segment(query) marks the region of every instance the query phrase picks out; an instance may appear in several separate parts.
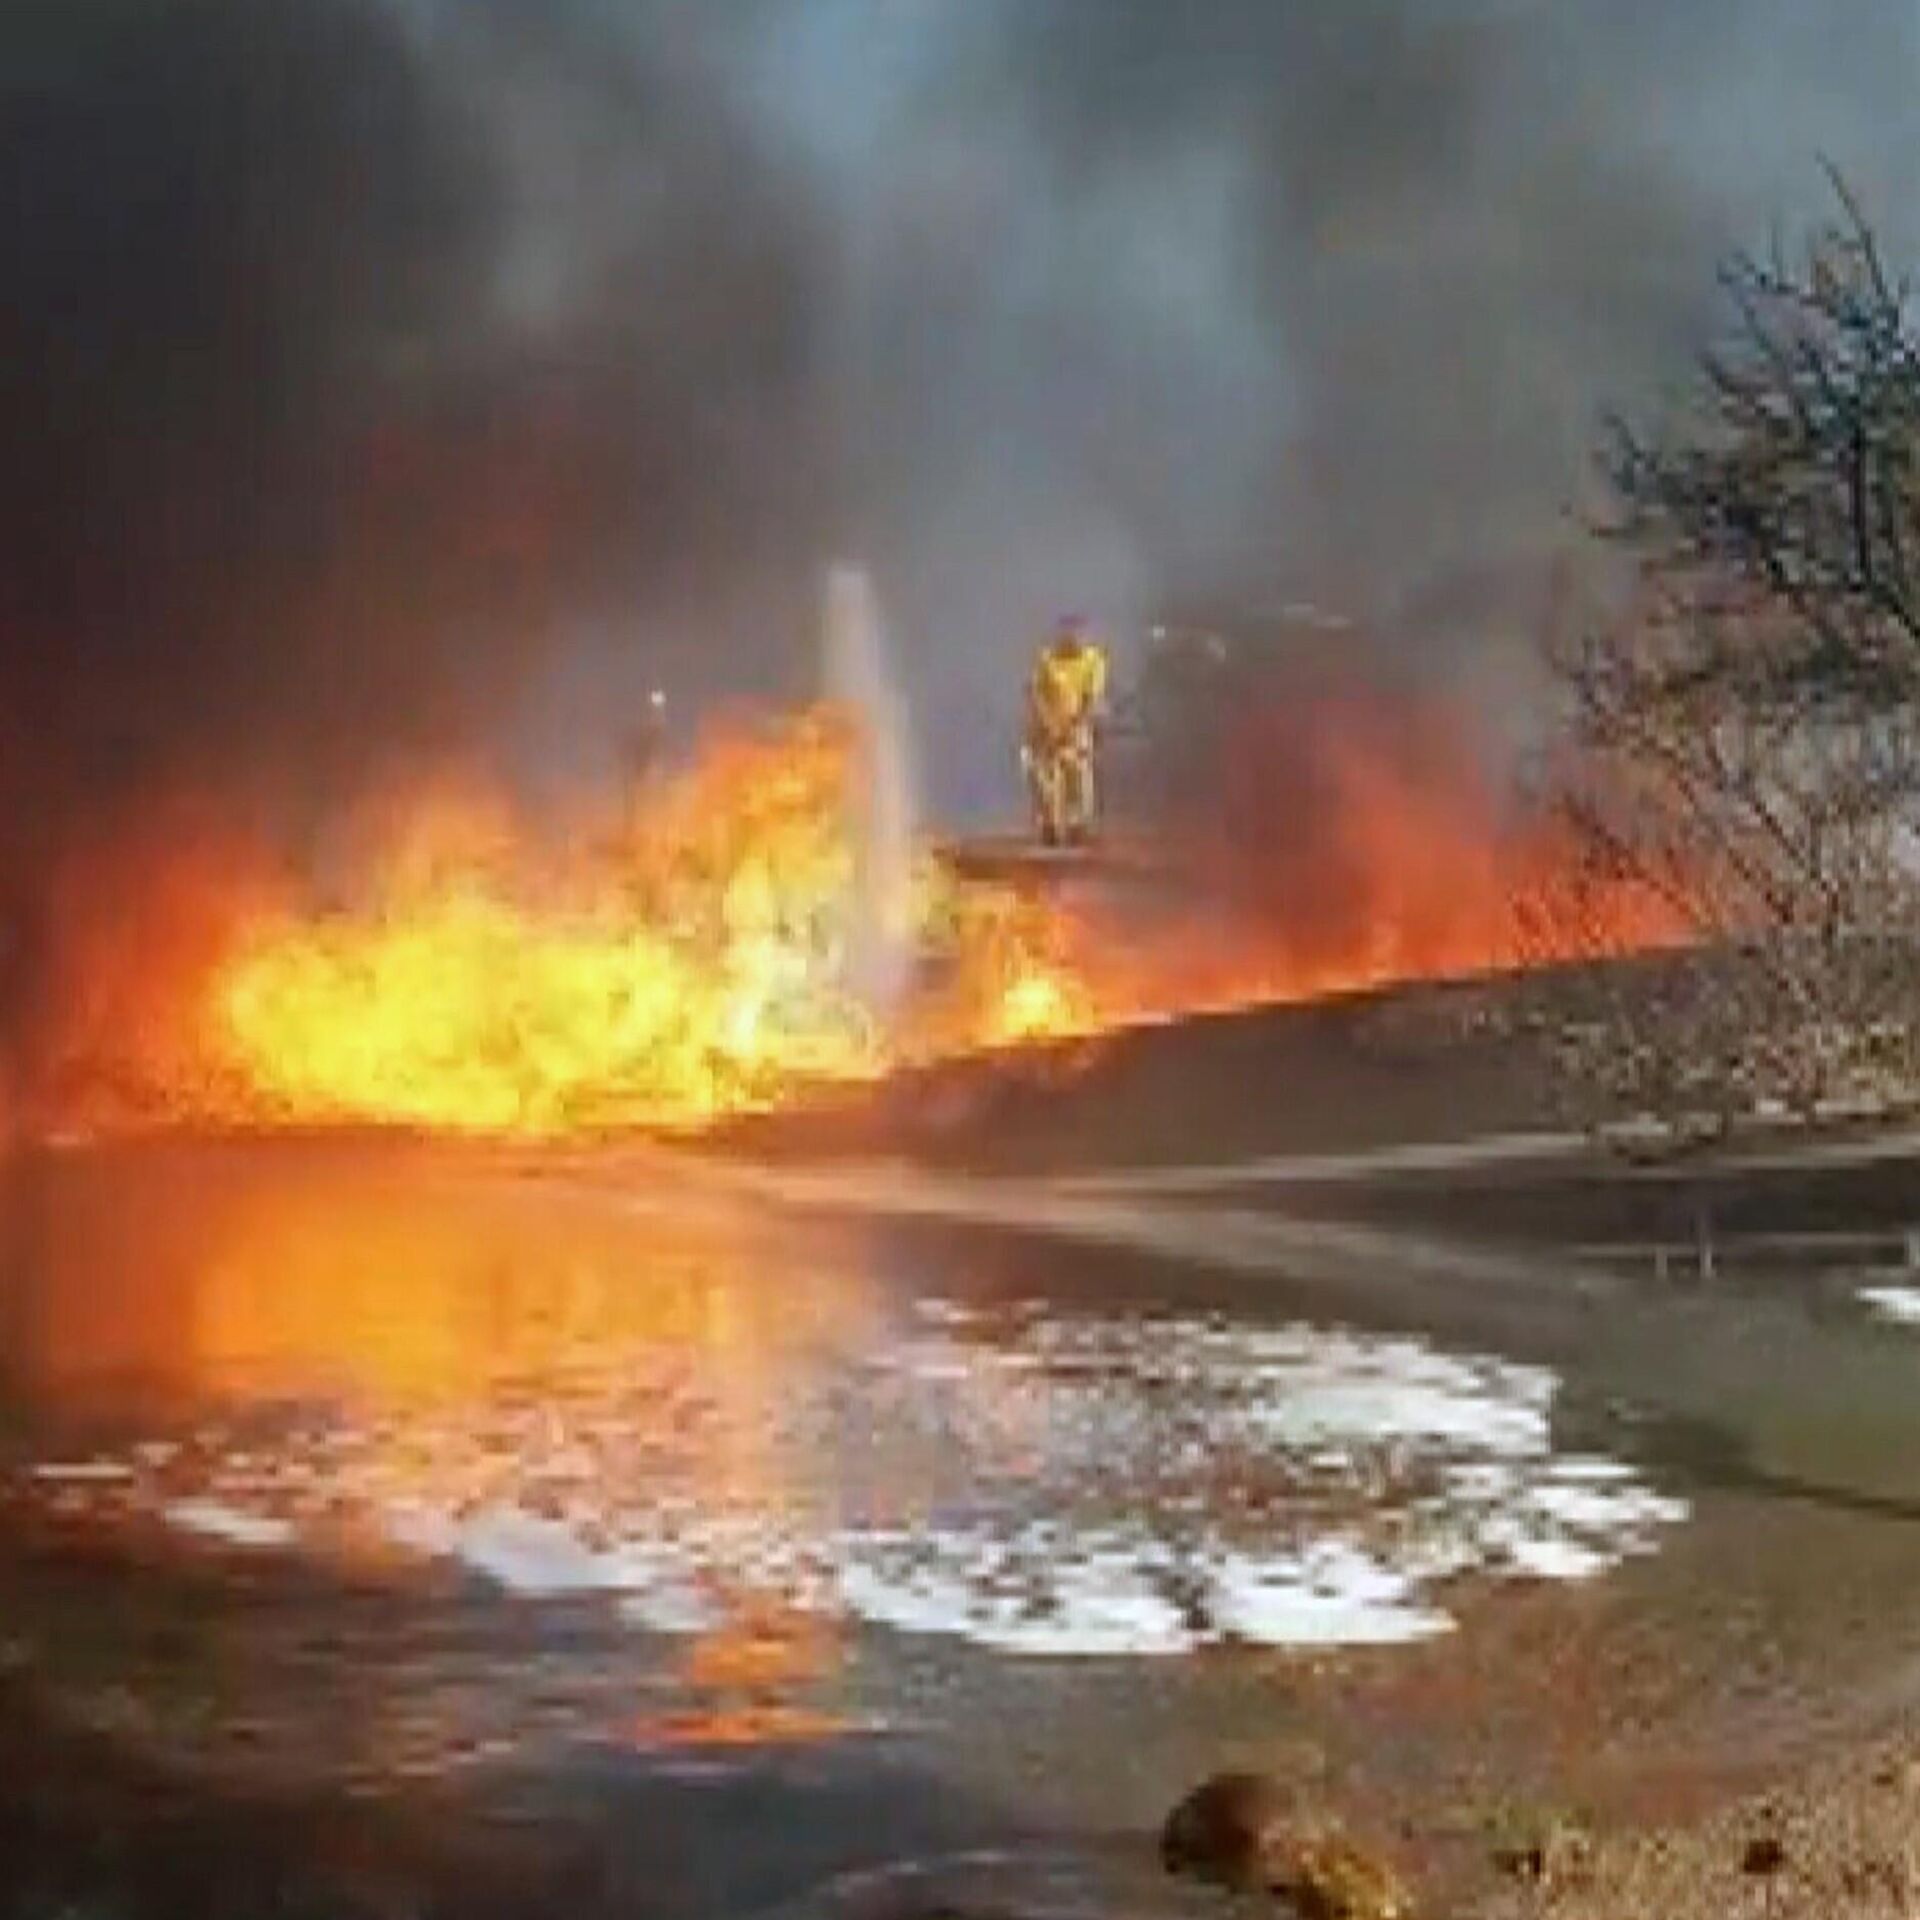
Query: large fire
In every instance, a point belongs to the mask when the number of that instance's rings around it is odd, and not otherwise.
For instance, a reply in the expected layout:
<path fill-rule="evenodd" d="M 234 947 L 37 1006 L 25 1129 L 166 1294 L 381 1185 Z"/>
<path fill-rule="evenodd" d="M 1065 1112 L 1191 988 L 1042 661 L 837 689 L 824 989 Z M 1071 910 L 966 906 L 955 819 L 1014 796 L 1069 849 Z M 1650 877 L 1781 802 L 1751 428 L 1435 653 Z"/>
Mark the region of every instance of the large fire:
<path fill-rule="evenodd" d="M 193 832 L 164 847 L 164 825 L 72 888 L 67 976 L 38 1117 L 54 1128 L 166 1122 L 287 1128 L 368 1123 L 522 1138 L 700 1126 L 922 1061 L 1101 1032 L 1182 1011 L 1307 996 L 1419 975 L 1496 968 L 1586 947 L 1639 945 L 1664 931 L 1639 902 L 1528 945 L 1513 910 L 1559 863 L 1550 837 L 1511 830 L 1354 726 L 1309 769 L 1313 793 L 1230 792 L 1216 833 L 1184 853 L 1181 866 L 1211 904 L 1143 916 L 960 879 L 929 852 L 918 858 L 907 899 L 887 905 L 914 960 L 906 985 L 884 1005 L 859 991 L 853 957 L 865 901 L 861 850 L 862 738 L 845 714 L 822 709 L 716 734 L 685 769 L 633 791 L 623 811 L 541 835 L 475 781 L 414 790 L 369 813 L 358 856 L 326 897 L 220 837 Z M 1248 765 L 1307 765 L 1312 755 L 1260 742 Z"/>
<path fill-rule="evenodd" d="M 495 1133 L 553 1133 L 590 1127 L 687 1124 L 769 1101 L 794 1084 L 871 1072 L 881 1063 L 879 1032 L 842 983 L 835 911 L 853 887 L 852 842 L 841 817 L 850 747 L 846 731 L 819 715 L 767 737 L 728 741 L 626 823 L 604 823 L 588 844 L 542 861 L 499 804 L 470 793 L 426 795 L 405 812 L 362 885 L 363 903 L 327 916 L 283 915 L 254 919 L 213 977 L 204 1014 L 215 1042 L 241 1065 L 257 1112 L 269 1117 L 390 1121 Z"/>

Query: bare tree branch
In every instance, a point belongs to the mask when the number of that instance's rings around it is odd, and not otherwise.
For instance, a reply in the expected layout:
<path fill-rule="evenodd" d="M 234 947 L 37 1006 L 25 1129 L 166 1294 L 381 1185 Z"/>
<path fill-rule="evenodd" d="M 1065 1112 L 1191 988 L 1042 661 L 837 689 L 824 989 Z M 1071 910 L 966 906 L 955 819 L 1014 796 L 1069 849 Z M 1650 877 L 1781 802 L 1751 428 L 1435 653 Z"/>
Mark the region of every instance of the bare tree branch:
<path fill-rule="evenodd" d="M 1682 909 L 1729 984 L 1717 997 L 1694 985 L 1671 1001 L 1696 1022 L 1697 1071 L 1677 1072 L 1670 1043 L 1615 1047 L 1669 1089 L 1721 1073 L 1747 1076 L 1747 1095 L 1784 1089 L 1797 1101 L 1821 1097 L 1868 1059 L 1908 1061 L 1920 1085 L 1920 917 L 1914 862 L 1920 845 L 1920 583 L 1914 560 L 1920 512 L 1920 344 L 1906 281 L 1893 279 L 1857 199 L 1829 165 L 1838 213 L 1795 258 L 1777 236 L 1766 256 L 1736 255 L 1721 267 L 1727 331 L 1701 355 L 1691 408 L 1656 434 L 1609 416 L 1597 451 L 1607 502 L 1594 533 L 1633 562 L 1640 587 L 1625 615 L 1595 623 L 1548 654 L 1568 707 L 1568 743 L 1555 807 L 1590 860 L 1633 876 Z"/>

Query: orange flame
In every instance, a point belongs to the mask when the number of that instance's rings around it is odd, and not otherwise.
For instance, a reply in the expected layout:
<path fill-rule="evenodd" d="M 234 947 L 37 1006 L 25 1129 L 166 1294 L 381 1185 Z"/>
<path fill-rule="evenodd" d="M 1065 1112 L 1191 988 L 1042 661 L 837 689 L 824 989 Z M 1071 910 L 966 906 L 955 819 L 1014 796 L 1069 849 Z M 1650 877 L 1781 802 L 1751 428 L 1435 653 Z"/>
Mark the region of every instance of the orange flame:
<path fill-rule="evenodd" d="M 1130 1007 L 1134 1017 L 1309 999 L 1412 980 L 1460 977 L 1638 951 L 1683 937 L 1684 927 L 1674 907 L 1632 879 L 1594 874 L 1560 821 L 1535 814 L 1514 815 L 1460 717 L 1442 701 L 1325 687 L 1253 702 L 1227 731 L 1207 776 L 1184 801 L 1169 831 L 1200 913 L 1184 913 L 1127 941 L 1123 959 L 1092 965 L 1106 1007 Z"/>
<path fill-rule="evenodd" d="M 365 907 L 323 918 L 283 915 L 256 919 L 210 985 L 214 1030 L 247 1079 L 257 1114 L 273 1119 L 396 1122 L 437 1129 L 548 1135 L 592 1127 L 688 1125 L 771 1101 L 796 1083 L 862 1076 L 884 1063 L 873 1022 L 840 983 L 837 914 L 852 885 L 852 851 L 843 811 L 852 736 L 829 715 L 809 715 L 771 734 L 730 738 L 628 820 L 559 860 L 543 861 L 499 806 L 478 795 L 436 796 L 409 814 L 367 879 Z"/>
<path fill-rule="evenodd" d="M 1513 906 L 1569 866 L 1550 833 L 1507 829 L 1431 727 L 1382 735 L 1359 709 L 1247 737 L 1227 759 L 1216 810 L 1184 828 L 1177 863 L 1203 906 L 1144 920 L 959 879 L 930 857 L 920 861 L 910 919 L 923 966 L 901 1005 L 872 1008 L 853 989 L 848 949 L 857 923 L 860 734 L 843 714 L 824 709 L 716 735 L 689 766 L 555 848 L 476 781 L 415 790 L 365 818 L 350 898 L 327 907 L 219 836 L 151 832 L 66 884 L 68 992 L 40 1101 L 60 1125 L 180 1121 L 259 1127 L 369 1124 L 536 1139 L 627 1128 L 689 1129 L 922 1060 L 1081 1036 L 1199 1008 L 1291 999 L 1420 975 L 1481 970 L 1672 937 L 1657 908 L 1625 893 L 1525 944 Z"/>

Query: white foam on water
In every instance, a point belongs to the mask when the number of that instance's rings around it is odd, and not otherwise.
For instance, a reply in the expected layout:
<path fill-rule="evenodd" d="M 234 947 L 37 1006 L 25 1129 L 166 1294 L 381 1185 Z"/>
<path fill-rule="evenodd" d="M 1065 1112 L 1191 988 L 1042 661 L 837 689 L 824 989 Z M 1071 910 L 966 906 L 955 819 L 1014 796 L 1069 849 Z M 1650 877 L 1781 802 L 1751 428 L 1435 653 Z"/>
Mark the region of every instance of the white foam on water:
<path fill-rule="evenodd" d="M 621 1596 L 618 1608 L 622 1620 L 636 1629 L 667 1636 L 692 1636 L 707 1633 L 719 1627 L 725 1618 L 722 1608 L 685 1589 L 667 1585 Z"/>
<path fill-rule="evenodd" d="M 31 1478 L 50 1484 L 93 1485 L 131 1482 L 135 1476 L 133 1467 L 128 1462 L 106 1459 L 97 1460 L 43 1462 L 29 1468 Z"/>
<path fill-rule="evenodd" d="M 1563 1483 L 1586 1482 L 1616 1482 L 1631 1481 L 1634 1477 L 1634 1470 L 1624 1462 L 1600 1457 L 1565 1456 L 1556 1463 L 1556 1477 Z"/>
<path fill-rule="evenodd" d="M 1222 1567 L 1215 1600 L 1219 1619 L 1236 1637 L 1259 1644 L 1293 1646 L 1392 1645 L 1428 1638 L 1448 1630 L 1453 1623 L 1447 1614 L 1419 1602 L 1416 1579 L 1408 1572 L 1395 1572 L 1354 1548 L 1334 1541 L 1292 1572 L 1282 1566 L 1240 1562 Z"/>
<path fill-rule="evenodd" d="M 981 1581 L 983 1555 L 965 1537 L 920 1537 L 896 1556 L 865 1542 L 840 1571 L 839 1595 L 852 1616 L 902 1633 L 961 1638 L 1003 1652 L 1036 1656 L 1146 1655 L 1179 1652 L 1193 1644 L 1174 1605 L 1143 1578 L 1141 1568 L 1124 1555 L 1088 1546 L 1077 1559 L 1024 1586 Z"/>
<path fill-rule="evenodd" d="M 620 1584 L 609 1555 L 597 1552 L 559 1520 L 530 1514 L 509 1506 L 493 1506 L 454 1528 L 446 1546 L 471 1568 L 509 1592 L 536 1597 L 553 1597 L 607 1590 Z"/>
<path fill-rule="evenodd" d="M 1881 1318 L 1903 1325 L 1920 1325 L 1920 1287 L 1892 1284 L 1883 1284 L 1859 1288 L 1857 1297 Z"/>
<path fill-rule="evenodd" d="M 663 1419 L 651 1386 L 628 1367 L 486 1402 L 339 1421 L 266 1450 L 225 1451 L 207 1434 L 194 1454 L 201 1485 L 160 1508 L 180 1528 L 255 1547 L 294 1544 L 297 1530 L 277 1515 L 328 1505 L 369 1522 L 405 1551 L 455 1561 L 509 1593 L 538 1599 L 604 1593 L 632 1625 L 663 1633 L 698 1633 L 726 1616 L 726 1596 L 744 1591 L 896 1633 L 951 1637 L 1013 1656 L 1163 1656 L 1230 1639 L 1274 1646 L 1395 1645 L 1446 1631 L 1453 1623 L 1438 1590 L 1461 1577 L 1583 1580 L 1651 1548 L 1688 1511 L 1618 1459 L 1556 1453 L 1551 1429 L 1558 1382 L 1549 1371 L 1393 1339 L 1301 1326 L 1251 1327 L 1202 1316 L 1064 1315 L 1030 1305 L 990 1315 L 934 1301 L 875 1344 L 814 1356 L 743 1401 L 718 1377 Z"/>
<path fill-rule="evenodd" d="M 162 1510 L 164 1518 L 177 1529 L 227 1544 L 258 1550 L 290 1547 L 297 1538 L 296 1529 L 285 1520 L 212 1499 L 188 1499 L 169 1503 Z"/>
<path fill-rule="evenodd" d="M 1599 1575 L 1613 1563 L 1599 1548 L 1568 1539 L 1533 1535 L 1518 1527 L 1502 1527 L 1488 1530 L 1487 1543 L 1504 1545 L 1512 1572 L 1537 1579 L 1562 1582 L 1583 1581 Z"/>
<path fill-rule="evenodd" d="M 1685 1505 L 1641 1487 L 1611 1482 L 1603 1486 L 1585 1480 L 1568 1484 L 1548 1483 L 1530 1490 L 1525 1504 L 1530 1511 L 1568 1527 L 1601 1534 L 1640 1526 L 1670 1524 L 1685 1517 Z"/>

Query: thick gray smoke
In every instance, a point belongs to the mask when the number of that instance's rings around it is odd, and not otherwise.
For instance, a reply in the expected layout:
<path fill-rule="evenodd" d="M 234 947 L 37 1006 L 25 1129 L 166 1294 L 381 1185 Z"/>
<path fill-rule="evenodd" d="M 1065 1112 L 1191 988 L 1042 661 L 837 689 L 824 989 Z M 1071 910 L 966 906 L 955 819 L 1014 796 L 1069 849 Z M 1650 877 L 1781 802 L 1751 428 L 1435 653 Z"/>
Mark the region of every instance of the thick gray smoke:
<path fill-rule="evenodd" d="M 686 709 L 711 696 L 803 691 L 811 674 L 820 565 L 843 550 L 871 560 L 921 725 L 932 802 L 951 811 L 1006 802 L 1017 667 L 1039 624 L 1069 608 L 1125 624 L 1165 594 L 1319 599 L 1362 618 L 1397 672 L 1438 659 L 1501 690 L 1577 488 L 1596 407 L 1675 381 L 1703 322 L 1714 254 L 1814 205 L 1824 151 L 1899 230 L 1914 162 L 1915 15 L 1888 0 L 1611 0 L 568 0 L 17 0 L 0 12 L 1 759 L 10 885 L 82 814 L 166 780 L 207 783 L 297 819 L 386 755 L 461 737 L 500 740 L 537 768 L 594 769 L 656 680 Z"/>

